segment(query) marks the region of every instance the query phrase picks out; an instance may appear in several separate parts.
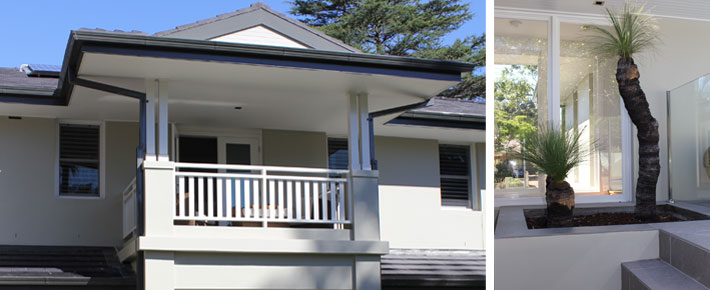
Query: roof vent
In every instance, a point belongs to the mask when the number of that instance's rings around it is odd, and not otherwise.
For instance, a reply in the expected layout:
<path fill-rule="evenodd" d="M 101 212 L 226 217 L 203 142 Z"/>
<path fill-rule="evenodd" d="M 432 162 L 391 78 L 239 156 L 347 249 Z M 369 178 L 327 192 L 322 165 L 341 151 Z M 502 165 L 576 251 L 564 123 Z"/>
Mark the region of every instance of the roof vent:
<path fill-rule="evenodd" d="M 27 76 L 37 77 L 58 78 L 61 71 L 61 67 L 56 65 L 31 64 L 22 64 L 19 70 L 29 75 Z"/>

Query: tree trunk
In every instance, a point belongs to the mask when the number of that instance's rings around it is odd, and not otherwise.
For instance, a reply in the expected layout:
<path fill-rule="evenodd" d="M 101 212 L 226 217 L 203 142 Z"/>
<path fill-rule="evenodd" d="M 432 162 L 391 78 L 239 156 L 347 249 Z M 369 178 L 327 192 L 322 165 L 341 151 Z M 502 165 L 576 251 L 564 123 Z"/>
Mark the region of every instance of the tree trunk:
<path fill-rule="evenodd" d="M 659 149 L 658 145 L 659 141 L 659 137 L 658 124 L 656 120 L 651 114 L 646 97 L 640 86 L 638 69 L 631 57 L 627 58 L 622 58 L 618 61 L 616 77 L 618 84 L 619 91 L 630 117 L 638 132 L 637 136 L 639 144 L 639 175 L 635 194 L 636 198 L 636 205 L 635 209 L 636 217 L 642 220 L 649 221 L 655 218 L 656 200 L 656 186 L 660 170 Z"/>
<path fill-rule="evenodd" d="M 549 177 L 546 178 L 546 195 L 547 210 L 546 208 L 547 224 L 548 227 L 565 227 L 572 226 L 573 210 L 575 205 L 574 196 L 574 191 L 568 182 L 564 181 L 560 182 L 556 181 Z"/>

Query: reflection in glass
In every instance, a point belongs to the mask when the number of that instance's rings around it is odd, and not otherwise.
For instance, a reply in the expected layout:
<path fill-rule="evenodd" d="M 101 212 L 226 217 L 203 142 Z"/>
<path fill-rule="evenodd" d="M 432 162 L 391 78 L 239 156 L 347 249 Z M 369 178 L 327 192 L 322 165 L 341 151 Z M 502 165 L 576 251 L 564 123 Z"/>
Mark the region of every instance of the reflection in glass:
<path fill-rule="evenodd" d="M 498 18 L 495 21 L 495 103 L 495 125 L 494 129 L 495 139 L 495 196 L 512 198 L 525 197 L 538 197 L 543 195 L 542 182 L 536 168 L 527 162 L 511 158 L 510 153 L 518 150 L 527 135 L 535 132 L 538 122 L 546 122 L 547 110 L 547 22 Z"/>
<path fill-rule="evenodd" d="M 616 59 L 598 54 L 589 35 L 588 27 L 584 25 L 563 23 L 560 26 L 560 124 L 562 128 L 574 133 L 581 132 L 583 148 L 592 152 L 582 163 L 571 171 L 567 179 L 575 190 L 576 195 L 612 195 L 621 193 L 622 184 L 621 125 L 621 104 L 615 79 Z"/>

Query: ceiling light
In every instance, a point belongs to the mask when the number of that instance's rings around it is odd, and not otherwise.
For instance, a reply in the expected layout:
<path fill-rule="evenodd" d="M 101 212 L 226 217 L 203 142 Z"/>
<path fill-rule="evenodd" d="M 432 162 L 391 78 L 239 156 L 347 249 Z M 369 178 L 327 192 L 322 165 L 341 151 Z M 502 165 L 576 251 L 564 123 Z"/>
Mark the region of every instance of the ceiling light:
<path fill-rule="evenodd" d="M 234 109 L 236 110 L 240 110 L 243 108 L 240 106 L 235 106 Z"/>
<path fill-rule="evenodd" d="M 599 6 L 604 6 L 605 2 L 606 1 L 596 1 L 595 0 L 594 5 Z"/>

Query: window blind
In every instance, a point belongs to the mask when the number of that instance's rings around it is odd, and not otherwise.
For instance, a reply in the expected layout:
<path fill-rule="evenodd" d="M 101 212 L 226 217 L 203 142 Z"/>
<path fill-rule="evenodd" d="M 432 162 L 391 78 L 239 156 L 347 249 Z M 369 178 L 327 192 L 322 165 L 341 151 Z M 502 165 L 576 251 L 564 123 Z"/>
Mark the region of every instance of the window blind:
<path fill-rule="evenodd" d="M 470 197 L 470 185 L 471 183 L 469 146 L 443 145 L 439 145 L 439 151 L 440 171 L 441 197 L 442 205 L 463 206 L 471 206 Z"/>
<path fill-rule="evenodd" d="M 99 125 L 85 125 L 61 124 L 59 136 L 59 194 L 65 196 L 99 196 L 100 135 Z"/>

